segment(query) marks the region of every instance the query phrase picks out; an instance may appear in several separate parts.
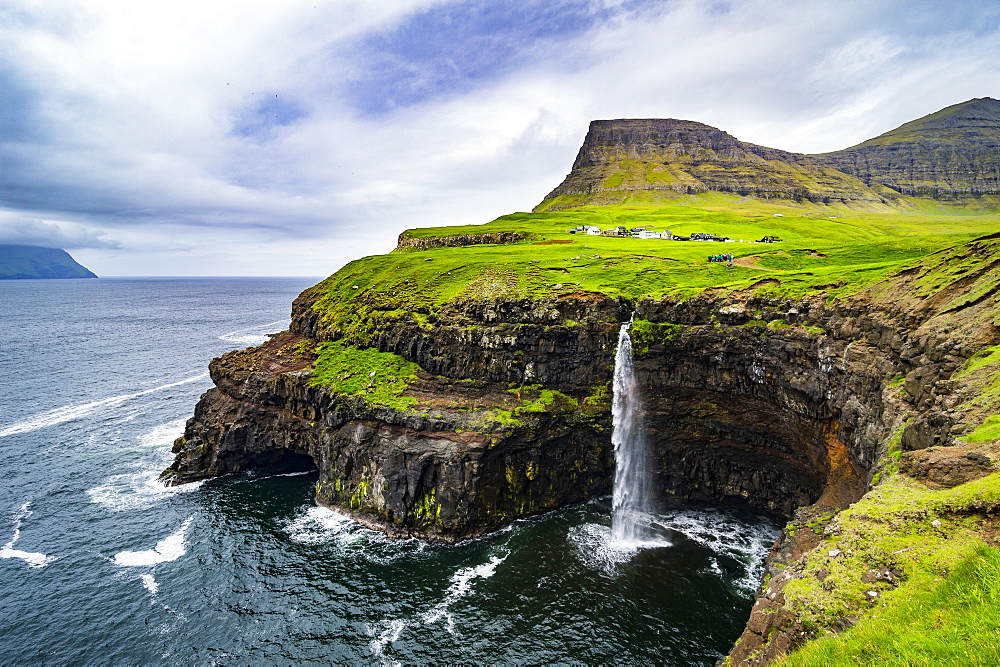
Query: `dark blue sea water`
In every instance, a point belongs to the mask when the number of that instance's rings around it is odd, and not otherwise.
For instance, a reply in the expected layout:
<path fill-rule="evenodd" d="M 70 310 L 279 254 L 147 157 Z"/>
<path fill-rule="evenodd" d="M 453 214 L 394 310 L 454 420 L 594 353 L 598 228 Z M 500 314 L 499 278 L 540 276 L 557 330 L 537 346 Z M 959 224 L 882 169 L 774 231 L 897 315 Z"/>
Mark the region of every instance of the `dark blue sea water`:
<path fill-rule="evenodd" d="M 450 547 L 392 541 L 312 502 L 315 474 L 245 474 L 166 490 L 156 480 L 199 395 L 208 388 L 207 362 L 224 351 L 261 342 L 265 333 L 286 329 L 291 300 L 311 279 L 128 279 L 0 282 L 0 663 L 337 663 L 515 662 L 707 664 L 724 655 L 745 624 L 763 558 L 778 529 L 764 518 L 702 508 L 673 511 L 659 518 L 676 531 L 668 543 L 630 553 L 608 548 L 609 504 L 606 499 L 519 523 L 495 536 Z"/>

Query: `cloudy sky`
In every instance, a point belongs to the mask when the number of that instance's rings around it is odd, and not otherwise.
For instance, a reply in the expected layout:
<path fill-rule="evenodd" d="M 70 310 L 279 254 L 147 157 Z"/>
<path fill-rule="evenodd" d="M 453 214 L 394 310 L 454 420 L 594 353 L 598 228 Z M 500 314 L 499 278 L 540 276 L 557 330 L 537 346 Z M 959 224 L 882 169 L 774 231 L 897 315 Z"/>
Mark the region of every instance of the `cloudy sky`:
<path fill-rule="evenodd" d="M 61 246 L 100 275 L 327 275 L 354 257 L 391 250 L 399 232 L 408 227 L 485 222 L 507 212 L 531 210 L 567 173 L 591 118 L 672 117 L 706 122 L 747 141 L 804 153 L 841 149 L 948 105 L 976 97 L 1000 97 L 1000 2 L 845 0 L 249 0 L 0 0 L 0 242 Z"/>

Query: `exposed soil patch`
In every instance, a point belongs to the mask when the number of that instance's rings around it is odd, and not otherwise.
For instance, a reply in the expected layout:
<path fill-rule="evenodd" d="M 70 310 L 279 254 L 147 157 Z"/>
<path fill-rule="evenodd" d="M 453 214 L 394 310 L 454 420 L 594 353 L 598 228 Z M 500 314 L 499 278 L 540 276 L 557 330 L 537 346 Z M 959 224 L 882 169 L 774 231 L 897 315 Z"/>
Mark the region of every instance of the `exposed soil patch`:
<path fill-rule="evenodd" d="M 758 266 L 755 262 L 759 260 L 760 256 L 757 255 L 753 256 L 743 257 L 735 259 L 733 263 L 736 265 L 763 271 L 774 271 L 774 269 Z"/>
<path fill-rule="evenodd" d="M 271 375 L 300 370 L 309 366 L 315 361 L 316 356 L 310 352 L 306 352 L 299 346 L 305 339 L 293 333 L 287 331 L 274 336 L 260 348 L 260 365 L 263 370 Z"/>
<path fill-rule="evenodd" d="M 586 304 L 592 305 L 597 304 L 607 299 L 607 297 L 603 294 L 598 292 L 576 291 L 575 292 L 559 295 L 559 300 L 571 300 Z"/>
<path fill-rule="evenodd" d="M 403 395 L 418 399 L 418 407 L 433 407 L 447 409 L 469 410 L 502 408 L 509 409 L 519 404 L 514 395 L 506 391 L 504 387 L 480 381 L 470 381 L 452 380 L 421 371 L 415 381 L 410 384 Z"/>

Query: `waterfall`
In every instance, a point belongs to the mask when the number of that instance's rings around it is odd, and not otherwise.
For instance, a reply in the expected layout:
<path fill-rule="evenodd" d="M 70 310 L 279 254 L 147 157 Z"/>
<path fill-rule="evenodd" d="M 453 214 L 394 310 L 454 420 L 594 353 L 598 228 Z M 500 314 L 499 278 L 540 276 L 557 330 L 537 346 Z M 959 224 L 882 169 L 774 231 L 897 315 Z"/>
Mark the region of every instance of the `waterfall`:
<path fill-rule="evenodd" d="M 629 332 L 632 319 L 620 328 L 614 371 L 612 412 L 613 420 L 612 441 L 616 463 L 613 491 L 611 540 L 613 544 L 625 547 L 648 541 L 650 537 L 650 517 L 652 490 L 651 474 L 642 419 L 641 397 L 634 370 L 632 344 Z"/>

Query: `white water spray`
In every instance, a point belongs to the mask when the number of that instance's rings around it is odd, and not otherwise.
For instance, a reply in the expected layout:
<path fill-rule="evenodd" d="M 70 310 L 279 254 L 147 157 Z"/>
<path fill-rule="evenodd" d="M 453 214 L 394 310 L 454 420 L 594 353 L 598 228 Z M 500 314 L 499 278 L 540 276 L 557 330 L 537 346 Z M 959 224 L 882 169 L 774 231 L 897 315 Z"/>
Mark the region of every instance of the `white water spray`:
<path fill-rule="evenodd" d="M 632 345 L 629 331 L 632 319 L 621 326 L 615 362 L 612 411 L 613 421 L 612 441 L 616 464 L 613 491 L 611 540 L 614 546 L 621 547 L 637 546 L 650 540 L 650 516 L 652 492 L 651 471 L 641 419 L 642 405 L 633 363 Z"/>

